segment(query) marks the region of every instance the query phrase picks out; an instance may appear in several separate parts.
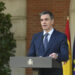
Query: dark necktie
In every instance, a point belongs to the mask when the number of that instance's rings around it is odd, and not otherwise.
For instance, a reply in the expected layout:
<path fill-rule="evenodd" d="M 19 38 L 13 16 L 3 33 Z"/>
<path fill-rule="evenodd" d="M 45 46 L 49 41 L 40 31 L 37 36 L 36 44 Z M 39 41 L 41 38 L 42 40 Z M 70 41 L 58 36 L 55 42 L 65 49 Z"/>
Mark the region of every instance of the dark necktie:
<path fill-rule="evenodd" d="M 48 33 L 45 34 L 44 43 L 43 41 L 44 45 L 45 51 L 47 49 L 48 41 Z"/>

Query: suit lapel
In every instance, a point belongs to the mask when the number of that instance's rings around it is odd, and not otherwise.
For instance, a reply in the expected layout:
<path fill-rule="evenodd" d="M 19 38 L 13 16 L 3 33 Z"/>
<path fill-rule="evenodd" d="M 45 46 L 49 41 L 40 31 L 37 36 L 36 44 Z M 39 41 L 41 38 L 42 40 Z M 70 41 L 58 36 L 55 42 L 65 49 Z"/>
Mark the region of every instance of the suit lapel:
<path fill-rule="evenodd" d="M 38 40 L 38 50 L 41 50 L 39 51 L 43 57 L 44 51 L 45 53 L 43 42 L 43 32 L 41 32 L 40 37 L 39 35 L 37 42 Z"/>

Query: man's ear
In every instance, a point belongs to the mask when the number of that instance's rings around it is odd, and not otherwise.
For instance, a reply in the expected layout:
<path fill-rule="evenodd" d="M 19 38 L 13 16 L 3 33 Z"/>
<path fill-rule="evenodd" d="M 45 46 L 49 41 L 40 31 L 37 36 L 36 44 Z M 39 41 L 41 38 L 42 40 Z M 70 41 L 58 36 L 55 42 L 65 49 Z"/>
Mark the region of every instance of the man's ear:
<path fill-rule="evenodd" d="M 54 20 L 53 18 L 51 24 L 54 25 Z"/>

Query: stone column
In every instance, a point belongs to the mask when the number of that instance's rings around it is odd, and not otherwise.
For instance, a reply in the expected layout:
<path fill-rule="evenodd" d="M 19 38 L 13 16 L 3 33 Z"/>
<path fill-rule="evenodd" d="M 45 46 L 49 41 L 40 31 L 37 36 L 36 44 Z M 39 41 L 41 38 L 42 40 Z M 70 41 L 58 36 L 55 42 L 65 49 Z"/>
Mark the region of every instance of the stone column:
<path fill-rule="evenodd" d="M 71 37 L 71 41 L 72 51 L 73 49 L 73 45 L 75 34 L 75 0 L 71 0 L 70 3 L 71 1 L 70 6 L 70 27 Z"/>

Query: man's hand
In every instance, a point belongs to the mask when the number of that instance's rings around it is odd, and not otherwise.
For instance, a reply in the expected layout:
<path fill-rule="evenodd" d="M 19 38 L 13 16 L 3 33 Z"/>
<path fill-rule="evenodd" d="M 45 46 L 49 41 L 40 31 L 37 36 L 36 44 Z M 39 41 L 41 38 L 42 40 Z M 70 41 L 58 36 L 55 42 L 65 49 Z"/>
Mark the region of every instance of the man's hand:
<path fill-rule="evenodd" d="M 54 59 L 57 59 L 58 58 L 58 54 L 56 53 L 52 53 L 48 56 L 51 57 Z"/>

